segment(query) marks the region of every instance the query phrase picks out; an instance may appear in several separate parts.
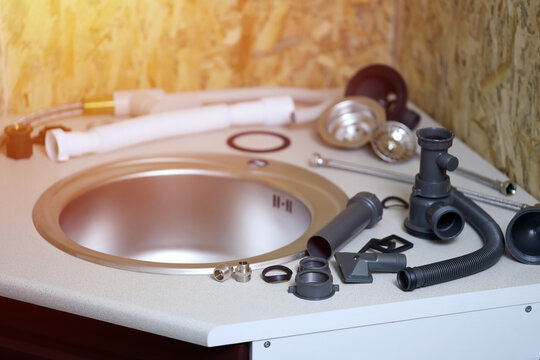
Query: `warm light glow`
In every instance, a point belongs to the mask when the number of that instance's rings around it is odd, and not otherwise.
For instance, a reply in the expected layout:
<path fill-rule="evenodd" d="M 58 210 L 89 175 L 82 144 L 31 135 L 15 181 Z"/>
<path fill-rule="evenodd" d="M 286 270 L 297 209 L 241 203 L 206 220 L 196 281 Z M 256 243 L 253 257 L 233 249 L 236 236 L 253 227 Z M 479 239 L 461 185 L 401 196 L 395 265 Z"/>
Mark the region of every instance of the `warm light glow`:
<path fill-rule="evenodd" d="M 2 40 L 6 47 L 6 85 L 10 114 L 24 114 L 55 105 L 80 101 L 85 98 L 110 96 L 114 90 L 158 87 L 171 91 L 224 88 L 255 85 L 288 85 L 308 87 L 322 87 L 342 85 L 359 68 L 373 62 L 390 62 L 392 0 L 369 1 L 349 0 L 333 1 L 323 0 L 301 1 L 222 0 L 178 1 L 162 0 L 145 1 L 115 0 L 74 1 L 68 0 L 5 0 L 0 3 L 2 20 Z"/>

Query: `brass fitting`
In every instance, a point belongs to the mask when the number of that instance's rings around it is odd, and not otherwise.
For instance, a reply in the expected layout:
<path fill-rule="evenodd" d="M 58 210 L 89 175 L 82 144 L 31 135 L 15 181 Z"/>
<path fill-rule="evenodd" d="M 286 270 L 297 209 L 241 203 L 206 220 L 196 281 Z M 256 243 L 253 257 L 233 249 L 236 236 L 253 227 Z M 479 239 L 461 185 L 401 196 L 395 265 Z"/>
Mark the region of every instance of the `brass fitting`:
<path fill-rule="evenodd" d="M 22 124 L 13 124 L 5 127 L 4 131 L 6 138 L 6 155 L 10 158 L 17 159 L 23 159 L 31 157 L 33 152 L 32 148 L 33 144 L 31 137 L 31 133 L 33 129 L 30 125 Z"/>
<path fill-rule="evenodd" d="M 105 114 L 114 115 L 114 101 L 112 97 L 107 99 L 98 99 L 94 100 L 92 99 L 84 100 L 83 105 L 83 115 L 100 115 Z"/>

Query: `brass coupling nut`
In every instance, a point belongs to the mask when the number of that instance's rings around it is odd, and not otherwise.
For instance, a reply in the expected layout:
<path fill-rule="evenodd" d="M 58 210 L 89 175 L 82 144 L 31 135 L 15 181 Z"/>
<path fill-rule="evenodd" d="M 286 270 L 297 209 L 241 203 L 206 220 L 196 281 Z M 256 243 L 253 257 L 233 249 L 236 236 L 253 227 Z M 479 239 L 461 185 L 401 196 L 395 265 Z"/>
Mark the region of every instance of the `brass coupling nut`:
<path fill-rule="evenodd" d="M 251 280 L 252 270 L 249 265 L 250 264 L 245 261 L 240 261 L 236 267 L 233 275 L 236 281 L 245 283 Z"/>

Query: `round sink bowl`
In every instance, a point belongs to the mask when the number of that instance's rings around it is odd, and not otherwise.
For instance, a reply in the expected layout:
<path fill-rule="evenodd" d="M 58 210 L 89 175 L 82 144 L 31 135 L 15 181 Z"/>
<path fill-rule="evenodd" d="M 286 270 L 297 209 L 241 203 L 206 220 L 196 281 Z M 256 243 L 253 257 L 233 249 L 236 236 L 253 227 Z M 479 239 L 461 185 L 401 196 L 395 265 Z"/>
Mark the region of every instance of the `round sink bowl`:
<path fill-rule="evenodd" d="M 38 200 L 33 211 L 33 218 L 36 229 L 45 239 L 58 248 L 77 257 L 100 264 L 135 271 L 176 274 L 210 274 L 218 264 L 233 264 L 246 260 L 254 269 L 288 261 L 304 256 L 308 237 L 321 228 L 346 206 L 347 197 L 338 187 L 316 174 L 298 167 L 276 161 L 240 156 L 200 154 L 126 160 L 95 167 L 73 175 L 51 186 Z"/>

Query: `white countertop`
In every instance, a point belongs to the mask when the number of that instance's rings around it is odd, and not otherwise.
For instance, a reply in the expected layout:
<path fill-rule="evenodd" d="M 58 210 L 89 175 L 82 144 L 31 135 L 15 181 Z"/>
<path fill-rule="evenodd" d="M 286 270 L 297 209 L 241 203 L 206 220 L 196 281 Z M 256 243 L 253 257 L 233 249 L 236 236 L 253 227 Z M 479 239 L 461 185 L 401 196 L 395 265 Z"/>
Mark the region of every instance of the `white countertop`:
<path fill-rule="evenodd" d="M 334 283 L 340 284 L 340 290 L 332 298 L 322 301 L 304 301 L 288 293 L 286 288 L 294 283 L 294 276 L 289 283 L 267 284 L 260 278 L 261 270 L 255 270 L 251 282 L 241 283 L 231 280 L 220 283 L 205 275 L 160 275 L 121 270 L 91 263 L 67 254 L 45 241 L 36 231 L 32 222 L 32 209 L 39 196 L 52 184 L 68 175 L 92 166 L 124 158 L 175 153 L 201 152 L 250 155 L 227 147 L 226 140 L 229 136 L 249 129 L 234 128 L 226 130 L 170 139 L 109 153 L 76 158 L 64 163 L 54 163 L 48 160 L 42 147 L 34 147 L 33 158 L 17 161 L 0 156 L 2 203 L 0 210 L 0 295 L 202 345 L 211 346 L 252 341 L 412 319 L 459 313 L 540 301 L 540 266 L 524 265 L 505 255 L 494 267 L 473 276 L 404 293 L 397 287 L 395 274 L 375 274 L 373 284 L 343 284 L 333 267 Z M 307 164 L 312 152 L 320 152 L 323 156 L 415 175 L 418 171 L 418 159 L 397 165 L 385 164 L 373 154 L 368 146 L 358 150 L 346 151 L 331 148 L 320 142 L 312 124 L 287 128 L 264 128 L 288 136 L 292 144 L 284 150 L 253 157 L 284 161 L 313 171 L 335 183 L 350 197 L 360 191 L 370 191 L 381 199 L 392 194 L 408 199 L 411 189 L 409 185 L 333 169 L 312 169 Z M 409 266 L 421 265 L 469 253 L 482 246 L 481 238 L 468 225 L 457 239 L 444 244 L 415 238 L 407 234 L 401 227 L 407 211 L 397 209 L 384 210 L 383 218 L 376 226 L 361 233 L 341 251 L 357 252 L 371 237 L 381 238 L 394 233 L 412 241 L 415 247 L 406 252 Z M 461 166 L 497 179 L 505 179 L 504 175 L 456 139 L 449 152 L 459 158 Z M 504 232 L 514 212 L 489 205 L 480 204 L 499 224 Z M 451 175 L 452 185 L 498 196 L 497 192 L 457 175 Z M 538 202 L 520 187 L 512 200 L 532 204 Z M 423 116 L 421 127 L 435 125 L 429 118 Z M 296 272 L 296 261 L 286 264 Z"/>

